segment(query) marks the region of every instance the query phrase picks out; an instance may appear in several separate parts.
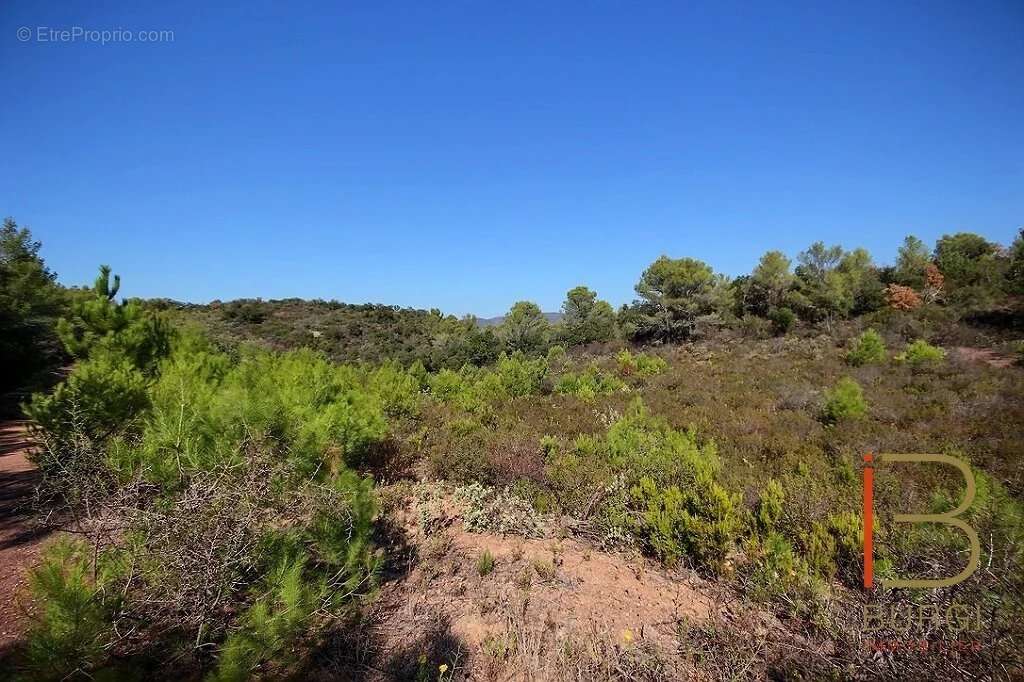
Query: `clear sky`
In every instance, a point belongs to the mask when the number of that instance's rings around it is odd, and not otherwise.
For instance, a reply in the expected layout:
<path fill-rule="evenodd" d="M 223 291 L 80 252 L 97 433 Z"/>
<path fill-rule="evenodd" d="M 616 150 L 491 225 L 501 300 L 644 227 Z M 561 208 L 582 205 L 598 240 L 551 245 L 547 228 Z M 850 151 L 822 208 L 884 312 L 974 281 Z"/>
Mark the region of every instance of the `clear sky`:
<path fill-rule="evenodd" d="M 797 252 L 816 239 L 868 248 L 881 263 L 891 261 L 903 236 L 912 231 L 930 244 L 945 232 L 969 230 L 1008 244 L 1024 221 L 1024 1 L 961 2 L 463 2 L 159 2 L 4 2 L 0 3 L 0 212 L 32 227 L 63 283 L 85 283 L 102 261 L 123 275 L 125 294 L 197 301 L 243 297 L 321 297 L 497 315 L 522 298 L 556 311 L 567 289 L 584 282 L 616 305 L 631 299 L 639 272 L 660 254 L 698 256 L 730 276 L 747 272 L 766 249 Z M 163 43 L 64 41 L 39 28 L 174 32 Z"/>

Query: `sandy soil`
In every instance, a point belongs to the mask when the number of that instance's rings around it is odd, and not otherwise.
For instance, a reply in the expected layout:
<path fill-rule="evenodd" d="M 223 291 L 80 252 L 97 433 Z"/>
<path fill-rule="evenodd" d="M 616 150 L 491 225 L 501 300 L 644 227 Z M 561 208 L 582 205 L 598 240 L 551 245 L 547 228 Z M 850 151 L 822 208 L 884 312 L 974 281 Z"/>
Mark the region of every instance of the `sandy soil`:
<path fill-rule="evenodd" d="M 386 581 L 370 608 L 360 642 L 346 644 L 355 655 L 333 670 L 345 679 L 390 680 L 413 674 L 420 655 L 435 666 L 441 661 L 454 661 L 468 680 L 552 679 L 543 659 L 565 643 L 603 641 L 620 648 L 645 643 L 671 657 L 677 649 L 680 625 L 730 621 L 738 616 L 733 599 L 718 586 L 684 570 L 671 571 L 633 554 L 601 551 L 583 539 L 557 536 L 540 539 L 467 531 L 458 517 L 445 528 L 424 534 L 416 522 L 415 501 L 409 500 L 405 512 L 396 515 L 402 533 L 410 543 L 410 560 L 403 574 Z M 495 649 L 508 642 L 510 632 L 531 642 L 530 651 L 495 667 Z M 758 612 L 756 631 L 778 630 L 778 621 Z M 493 559 L 493 570 L 482 576 L 477 563 L 486 551 Z M 685 667 L 677 667 L 677 673 L 683 680 Z M 313 679 L 334 679 L 321 673 Z"/>

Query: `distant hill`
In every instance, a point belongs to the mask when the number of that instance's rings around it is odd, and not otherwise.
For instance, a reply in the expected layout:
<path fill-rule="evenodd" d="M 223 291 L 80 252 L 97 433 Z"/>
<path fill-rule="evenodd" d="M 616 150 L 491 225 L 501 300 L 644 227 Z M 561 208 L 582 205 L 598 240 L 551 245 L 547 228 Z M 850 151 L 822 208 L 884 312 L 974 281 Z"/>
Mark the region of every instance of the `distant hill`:
<path fill-rule="evenodd" d="M 496 316 L 498 317 L 486 318 L 477 318 L 477 324 L 481 327 L 488 327 L 500 325 L 504 320 L 506 316 Z M 564 314 L 560 312 L 546 312 L 542 314 L 550 323 L 558 323 L 563 319 Z"/>
<path fill-rule="evenodd" d="M 183 303 L 162 299 L 147 301 L 152 308 L 168 310 L 205 328 L 213 340 L 223 347 L 233 347 L 240 343 L 252 343 L 279 350 L 308 347 L 323 351 L 334 361 L 344 363 L 397 361 L 406 366 L 419 359 L 429 368 L 460 367 L 465 363 L 484 364 L 495 359 L 503 348 L 500 340 L 478 330 L 500 324 L 505 316 L 476 320 L 476 328 L 469 319 L 446 315 L 437 310 L 424 310 L 376 304 L 348 304 L 335 301 L 291 299 L 276 300 L 244 299 L 224 302 L 214 301 L 206 305 Z M 564 316 L 560 313 L 543 313 L 550 322 L 558 322 Z"/>

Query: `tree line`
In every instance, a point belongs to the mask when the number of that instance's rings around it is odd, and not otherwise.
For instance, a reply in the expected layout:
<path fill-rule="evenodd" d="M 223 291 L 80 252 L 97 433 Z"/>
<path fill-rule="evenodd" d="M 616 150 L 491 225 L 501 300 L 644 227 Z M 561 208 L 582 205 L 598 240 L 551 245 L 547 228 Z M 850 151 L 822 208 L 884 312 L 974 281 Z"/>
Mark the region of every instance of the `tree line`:
<path fill-rule="evenodd" d="M 339 362 L 396 360 L 407 365 L 418 360 L 431 369 L 493 363 L 503 351 L 539 355 L 554 346 L 573 347 L 619 339 L 640 344 L 686 341 L 721 328 L 752 327 L 781 335 L 799 323 L 830 329 L 839 321 L 889 308 L 906 311 L 937 305 L 961 315 L 1012 303 L 1024 290 L 1024 228 L 1008 248 L 967 231 L 943 236 L 930 248 L 915 236 L 906 236 L 892 265 L 877 265 L 867 250 L 815 242 L 793 259 L 777 249 L 764 253 L 751 273 L 732 278 L 717 272 L 707 262 L 691 257 L 660 256 L 643 271 L 635 287 L 636 299 L 617 310 L 583 284 L 568 291 L 561 307 L 562 319 L 552 324 L 534 301 L 516 301 L 498 326 L 482 327 L 475 318 L 379 305 L 356 305 L 319 301 L 239 301 L 197 306 L 165 300 L 135 301 L 136 305 L 198 319 L 222 342 L 258 341 L 279 349 L 310 345 Z M 40 255 L 41 245 L 28 230 L 7 217 L 0 233 L 0 358 L 7 369 L 0 390 L 5 393 L 24 386 L 40 385 L 46 371 L 69 361 L 56 321 L 91 296 L 91 289 L 61 286 Z"/>
<path fill-rule="evenodd" d="M 617 336 L 633 342 L 669 342 L 686 340 L 717 326 L 735 326 L 752 317 L 768 321 L 777 333 L 783 333 L 800 321 L 829 328 L 838 321 L 888 308 L 907 311 L 933 303 L 964 313 L 1006 303 L 1009 297 L 1024 293 L 1024 228 L 1009 249 L 973 233 L 961 233 L 941 237 L 931 250 L 915 236 L 907 236 L 900 247 L 895 265 L 878 266 L 863 247 L 851 250 L 817 241 L 796 256 L 796 263 L 779 250 L 766 251 L 750 274 L 732 278 L 715 272 L 708 263 L 691 257 L 673 258 L 663 255 L 645 269 L 635 287 L 637 299 L 615 311 L 593 291 L 582 285 L 569 291 L 562 306 L 563 320 L 551 325 L 535 303 L 527 301 L 516 302 L 495 332 L 495 346 L 530 353 L 540 351 L 550 344 L 577 345 L 611 340 Z"/>

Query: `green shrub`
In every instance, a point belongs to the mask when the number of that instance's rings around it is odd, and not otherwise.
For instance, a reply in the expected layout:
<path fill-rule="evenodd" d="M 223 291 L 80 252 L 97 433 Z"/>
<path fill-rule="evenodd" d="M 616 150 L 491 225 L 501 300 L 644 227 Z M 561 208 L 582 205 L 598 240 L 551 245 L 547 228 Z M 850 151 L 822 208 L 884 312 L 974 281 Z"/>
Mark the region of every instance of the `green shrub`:
<path fill-rule="evenodd" d="M 256 667 L 267 660 L 279 669 L 291 661 L 295 644 L 307 628 L 307 621 L 313 614 L 323 597 L 326 588 L 319 582 L 309 582 L 305 577 L 306 557 L 300 556 L 287 561 L 283 561 L 272 569 L 260 587 L 261 595 L 240 618 L 241 626 L 228 636 L 221 651 L 216 670 L 207 678 L 212 682 L 243 682 L 251 678 Z"/>
<path fill-rule="evenodd" d="M 636 531 L 656 556 L 667 565 L 675 565 L 683 555 L 688 555 L 698 564 L 712 568 L 718 568 L 735 542 L 741 525 L 737 510 L 738 498 L 728 494 L 719 484 L 706 480 L 697 490 L 683 489 L 674 485 L 660 489 L 651 478 L 644 476 L 630 493 L 632 507 L 640 513 L 636 525 Z"/>
<path fill-rule="evenodd" d="M 560 345 L 553 345 L 548 350 L 546 357 L 549 367 L 561 363 L 565 362 L 566 356 L 566 351 L 564 347 Z"/>
<path fill-rule="evenodd" d="M 423 391 L 429 389 L 429 374 L 424 364 L 421 360 L 418 359 L 409 366 L 408 373 L 416 380 L 419 391 Z"/>
<path fill-rule="evenodd" d="M 844 512 L 830 515 L 827 521 L 829 531 L 835 539 L 835 563 L 840 574 L 849 585 L 856 585 L 861 576 L 861 564 L 863 553 L 863 521 L 856 513 Z M 881 548 L 876 545 L 876 553 L 883 559 L 885 558 Z"/>
<path fill-rule="evenodd" d="M 607 455 L 614 467 L 636 481 L 630 491 L 630 506 L 641 514 L 634 530 L 660 559 L 672 565 L 685 553 L 702 565 L 716 567 L 734 543 L 741 526 L 738 509 L 738 496 L 727 493 L 715 480 L 719 465 L 714 442 L 699 444 L 693 431 L 681 432 L 671 428 L 664 420 L 651 416 L 639 399 L 631 405 L 626 414 L 609 428 L 606 438 Z"/>
<path fill-rule="evenodd" d="M 761 544 L 761 552 L 758 563 L 758 580 L 773 593 L 785 591 L 796 574 L 799 560 L 790 542 L 782 535 L 776 532 L 769 532 Z"/>
<path fill-rule="evenodd" d="M 884 362 L 887 356 L 886 349 L 881 335 L 875 329 L 868 329 L 853 341 L 846 357 L 846 361 L 853 366 L 860 366 L 868 364 L 876 364 Z"/>
<path fill-rule="evenodd" d="M 782 335 L 788 333 L 796 322 L 797 317 L 793 310 L 787 307 L 772 308 L 768 314 L 768 319 L 771 320 L 773 332 L 778 335 Z"/>
<path fill-rule="evenodd" d="M 26 415 L 53 438 L 63 442 L 76 430 L 97 442 L 101 442 L 118 432 L 131 432 L 149 403 L 147 392 L 148 382 L 142 373 L 124 356 L 116 353 L 104 351 L 94 353 L 90 359 L 78 363 L 64 382 L 60 383 L 52 394 L 34 394 L 25 408 Z"/>
<path fill-rule="evenodd" d="M 468 389 L 466 378 L 462 373 L 449 369 L 442 369 L 436 373 L 429 375 L 428 384 L 431 395 L 437 400 L 443 403 L 456 403 L 462 395 L 466 393 Z"/>
<path fill-rule="evenodd" d="M 478 574 L 482 577 L 488 575 L 493 571 L 495 564 L 495 560 L 493 555 L 490 551 L 485 549 L 479 556 L 477 560 L 477 568 Z"/>
<path fill-rule="evenodd" d="M 623 376 L 635 376 L 646 378 L 662 373 L 667 367 L 667 362 L 660 357 L 643 353 L 632 354 L 628 349 L 624 349 L 615 356 L 619 371 Z"/>
<path fill-rule="evenodd" d="M 592 401 L 598 396 L 611 394 L 625 389 L 625 384 L 618 378 L 604 373 L 595 364 L 591 364 L 587 369 L 579 373 L 567 372 L 560 376 L 555 387 L 555 393 L 575 396 L 585 401 Z"/>
<path fill-rule="evenodd" d="M 310 550 L 318 565 L 325 568 L 332 575 L 333 596 L 367 593 L 374 586 L 382 559 L 373 549 L 372 542 L 374 530 L 373 526 L 377 513 L 377 502 L 372 479 L 358 476 L 355 472 L 345 470 L 321 486 L 306 489 L 306 497 L 311 499 L 308 503 L 312 508 L 308 521 L 302 527 L 303 542 Z"/>
<path fill-rule="evenodd" d="M 421 393 L 421 379 L 412 368 L 407 371 L 395 362 L 390 362 L 372 370 L 367 370 L 363 384 L 368 392 L 377 399 L 384 414 L 394 417 L 414 415 L 419 412 Z"/>
<path fill-rule="evenodd" d="M 917 368 L 938 363 L 942 361 L 945 357 L 945 351 L 941 348 L 933 346 L 922 339 L 917 339 L 906 347 L 905 351 L 896 357 L 896 361 L 905 362 L 911 366 Z"/>
<path fill-rule="evenodd" d="M 826 422 L 833 423 L 846 419 L 854 419 L 863 417 L 867 411 L 867 405 L 860 385 L 850 377 L 844 377 L 839 380 L 831 391 L 827 393 L 822 412 L 823 417 Z"/>
<path fill-rule="evenodd" d="M 817 521 L 812 524 L 811 530 L 802 534 L 801 538 L 807 562 L 810 568 L 823 578 L 830 578 L 835 575 L 837 568 L 836 564 L 837 544 L 836 538 L 826 524 Z"/>
<path fill-rule="evenodd" d="M 93 580 L 92 551 L 83 543 L 60 539 L 44 553 L 40 565 L 30 572 L 29 581 L 32 597 L 40 605 L 40 613 L 26 634 L 25 671 L 30 679 L 65 679 L 77 673 L 87 675 L 107 658 L 106 648 L 115 635 L 110 614 L 114 604 L 104 603 L 104 585 L 112 576 L 103 562 L 97 578 Z"/>
<path fill-rule="evenodd" d="M 782 509 L 785 496 L 781 484 L 774 479 L 769 479 L 762 493 L 757 507 L 756 518 L 760 529 L 765 532 L 769 532 L 775 529 L 782 515 Z"/>
<path fill-rule="evenodd" d="M 821 601 L 815 597 L 825 588 L 811 575 L 807 563 L 795 552 L 791 543 L 781 533 L 771 532 L 761 542 L 755 541 L 750 544 L 748 552 L 753 555 L 753 573 L 751 577 L 751 596 L 757 599 L 779 601 L 785 610 L 805 615 L 814 609 Z"/>
<path fill-rule="evenodd" d="M 729 493 L 715 480 L 720 466 L 714 441 L 699 442 L 694 430 L 682 431 L 674 429 L 663 419 L 651 415 L 641 400 L 634 400 L 622 417 L 611 424 L 603 436 L 580 434 L 567 449 L 553 448 L 548 454 L 547 472 L 551 489 L 564 511 L 593 521 L 608 543 L 616 544 L 635 538 L 652 554 L 668 564 L 676 563 L 685 556 L 706 567 L 716 568 L 737 539 L 742 526 L 738 496 Z"/>
<path fill-rule="evenodd" d="M 161 608 L 157 633 L 141 632 L 132 642 L 153 635 L 153 647 L 164 631 L 196 640 L 196 646 L 218 644 L 228 632 L 213 679 L 248 679 L 259 665 L 286 666 L 300 638 L 315 634 L 324 614 L 334 613 L 373 589 L 382 557 L 372 546 L 376 505 L 372 481 L 358 476 L 351 468 L 388 435 L 387 415 L 413 415 L 418 408 L 419 379 L 397 366 L 336 366 L 311 349 L 278 354 L 244 347 L 234 356 L 216 350 L 202 338 L 176 334 L 169 356 L 148 376 L 99 340 L 54 395 L 36 398 L 30 408 L 44 430 L 41 465 L 47 488 L 57 490 L 74 523 L 91 529 L 99 512 L 103 523 L 117 523 L 120 530 L 95 552 L 59 545 L 34 574 L 32 588 L 44 612 L 29 641 L 28 667 L 49 668 L 61 676 L 79 667 L 86 675 L 107 657 L 123 654 L 124 640 L 109 635 L 145 623 L 154 605 L 180 604 L 180 610 Z M 113 577 L 128 572 L 111 558 L 128 554 L 130 548 L 132 580 L 112 584 Z M 140 484 L 146 495 L 116 495 L 118 479 Z M 58 430 L 71 423 L 68 447 L 60 447 Z M 119 421 L 116 433 L 105 434 L 100 427 Z M 92 485 L 90 495 L 68 494 Z"/>
<path fill-rule="evenodd" d="M 548 435 L 543 435 L 540 440 L 540 447 L 546 457 L 549 457 L 558 452 L 560 445 L 559 440 L 555 437 Z"/>
<path fill-rule="evenodd" d="M 241 443 L 273 441 L 301 477 L 322 474 L 361 462 L 371 446 L 382 441 L 389 431 L 384 411 L 388 401 L 370 393 L 361 383 L 360 373 L 349 367 L 336 368 L 319 354 L 309 349 L 280 354 L 250 350 L 234 365 L 225 355 L 214 352 L 173 352 L 151 392 L 152 408 L 136 453 L 140 465 L 157 480 L 170 481 L 187 472 L 206 471 L 241 458 Z"/>
<path fill-rule="evenodd" d="M 430 376 L 427 381 L 431 395 L 440 402 L 453 405 L 474 414 L 479 414 L 488 410 L 488 406 L 500 400 L 538 394 L 543 391 L 548 372 L 548 364 L 545 358 L 528 359 L 523 353 L 517 351 L 510 355 L 502 353 L 493 370 L 484 369 L 466 365 L 457 372 L 449 369 L 444 369 Z"/>
<path fill-rule="evenodd" d="M 538 394 L 541 390 L 544 380 L 547 376 L 548 366 L 545 358 L 528 359 L 523 353 L 517 351 L 510 355 L 502 354 L 499 358 L 494 371 L 505 394 L 511 398 Z"/>
<path fill-rule="evenodd" d="M 711 479 L 717 474 L 720 464 L 717 454 L 717 446 L 712 440 L 699 444 L 695 430 L 681 431 L 672 428 L 665 419 L 650 415 L 642 400 L 636 399 L 630 405 L 623 416 L 609 427 L 605 439 L 608 458 L 616 469 L 630 472 L 634 477 L 651 476 L 659 485 L 679 483 L 689 485 L 698 481 Z"/>

